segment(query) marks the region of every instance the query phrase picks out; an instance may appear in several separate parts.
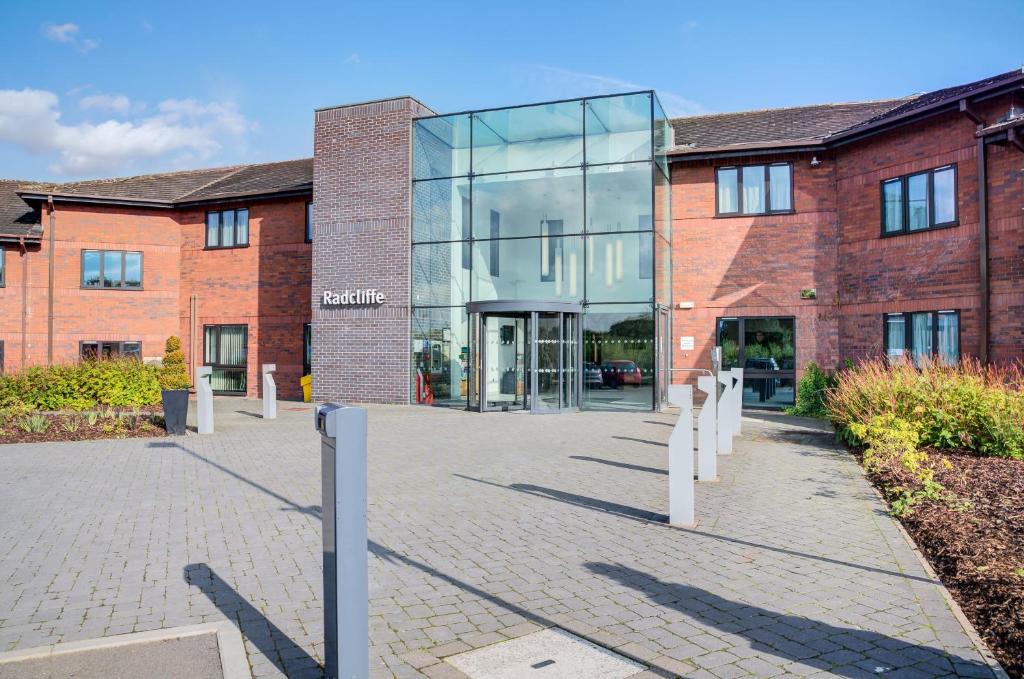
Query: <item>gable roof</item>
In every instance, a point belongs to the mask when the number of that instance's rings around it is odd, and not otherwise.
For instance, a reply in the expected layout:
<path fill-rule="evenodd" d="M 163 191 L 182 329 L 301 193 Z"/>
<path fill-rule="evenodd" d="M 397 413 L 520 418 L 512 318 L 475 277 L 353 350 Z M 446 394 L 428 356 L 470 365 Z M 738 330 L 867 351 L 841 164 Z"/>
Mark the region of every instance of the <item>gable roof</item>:
<path fill-rule="evenodd" d="M 16 180 L 0 180 L 0 239 L 13 239 L 24 238 L 30 240 L 38 240 L 42 234 L 42 229 L 39 209 L 29 204 L 18 195 L 18 188 L 27 182 Z"/>

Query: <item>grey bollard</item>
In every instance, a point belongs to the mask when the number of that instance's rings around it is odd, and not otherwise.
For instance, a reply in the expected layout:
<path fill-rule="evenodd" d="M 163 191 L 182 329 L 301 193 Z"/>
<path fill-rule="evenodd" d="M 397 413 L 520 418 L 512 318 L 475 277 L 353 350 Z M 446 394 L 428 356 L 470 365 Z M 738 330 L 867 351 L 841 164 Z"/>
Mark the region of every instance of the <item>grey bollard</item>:
<path fill-rule="evenodd" d="M 734 431 L 732 418 L 734 411 L 732 403 L 734 392 L 732 371 L 722 370 L 717 375 L 717 381 L 724 387 L 718 403 L 718 410 L 717 414 L 718 420 L 717 435 L 718 453 L 724 455 L 732 454 L 732 442 Z"/>
<path fill-rule="evenodd" d="M 692 527 L 696 524 L 694 504 L 694 447 L 693 424 L 693 402 L 692 385 L 668 385 L 668 402 L 680 408 L 680 414 L 669 438 L 669 523 L 675 526 Z"/>
<path fill-rule="evenodd" d="M 697 381 L 698 389 L 706 394 L 704 404 L 698 417 L 698 481 L 715 481 L 717 476 L 716 439 L 717 380 L 714 376 L 706 375 L 700 375 Z"/>
<path fill-rule="evenodd" d="M 731 372 L 735 381 L 735 391 L 733 404 L 735 413 L 733 421 L 736 435 L 741 434 L 742 428 L 742 415 L 744 380 L 742 368 L 732 368 Z"/>
<path fill-rule="evenodd" d="M 212 371 L 211 366 L 200 366 L 196 372 L 197 414 L 197 430 L 199 434 L 209 434 L 214 432 L 213 401 L 213 392 L 211 383 Z"/>
<path fill-rule="evenodd" d="M 367 422 L 365 409 L 328 403 L 317 408 L 315 426 L 321 435 L 323 563 L 324 583 L 324 650 L 326 679 L 367 679 L 369 666 L 367 492 L 367 458 L 366 454 Z"/>
<path fill-rule="evenodd" d="M 274 379 L 272 373 L 276 371 L 276 364 L 262 364 L 262 384 L 263 388 L 262 409 L 262 413 L 263 419 L 275 419 L 277 414 L 276 395 L 276 384 Z"/>

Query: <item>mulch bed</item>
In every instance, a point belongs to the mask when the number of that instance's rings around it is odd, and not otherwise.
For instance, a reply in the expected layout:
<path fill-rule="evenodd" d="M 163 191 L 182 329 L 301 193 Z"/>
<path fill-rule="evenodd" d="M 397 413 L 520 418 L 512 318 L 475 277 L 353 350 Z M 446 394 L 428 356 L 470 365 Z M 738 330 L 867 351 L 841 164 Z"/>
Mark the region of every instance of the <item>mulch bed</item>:
<path fill-rule="evenodd" d="M 166 431 L 162 425 L 162 412 L 143 412 L 137 415 L 127 411 L 120 415 L 115 413 L 113 417 L 101 414 L 94 424 L 90 425 L 84 414 L 76 413 L 47 414 L 49 425 L 45 431 L 37 432 L 26 431 L 18 423 L 21 418 L 14 418 L 0 427 L 0 444 L 66 441 L 78 441 L 106 439 L 142 438 L 166 436 Z"/>
<path fill-rule="evenodd" d="M 974 456 L 968 453 L 931 450 L 929 454 L 936 470 L 935 478 L 955 499 L 920 501 L 901 521 L 967 616 L 1011 677 L 1024 678 L 1024 461 Z M 883 488 L 907 484 L 907 477 L 898 470 L 887 470 L 872 479 Z"/>

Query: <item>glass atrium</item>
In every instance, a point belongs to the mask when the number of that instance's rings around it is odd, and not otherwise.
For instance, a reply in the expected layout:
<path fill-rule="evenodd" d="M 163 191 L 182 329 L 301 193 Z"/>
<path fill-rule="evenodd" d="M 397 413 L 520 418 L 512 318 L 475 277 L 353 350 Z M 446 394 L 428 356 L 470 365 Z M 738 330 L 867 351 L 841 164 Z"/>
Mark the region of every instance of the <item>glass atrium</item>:
<path fill-rule="evenodd" d="M 670 193 L 665 149 L 671 145 L 671 128 L 654 92 L 641 92 L 419 118 L 413 123 L 412 242 L 412 322 L 413 402 L 485 410 L 653 409 L 665 397 L 671 300 Z"/>

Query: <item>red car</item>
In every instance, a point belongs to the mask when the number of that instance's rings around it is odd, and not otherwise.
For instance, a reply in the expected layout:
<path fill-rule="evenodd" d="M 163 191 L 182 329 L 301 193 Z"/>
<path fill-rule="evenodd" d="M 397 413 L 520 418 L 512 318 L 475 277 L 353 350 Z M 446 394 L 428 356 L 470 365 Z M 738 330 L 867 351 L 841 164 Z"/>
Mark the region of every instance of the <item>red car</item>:
<path fill-rule="evenodd" d="M 620 388 L 627 383 L 638 387 L 642 384 L 642 376 L 641 371 L 634 361 L 627 360 L 609 360 L 601 364 L 601 370 L 604 384 L 610 388 Z"/>

